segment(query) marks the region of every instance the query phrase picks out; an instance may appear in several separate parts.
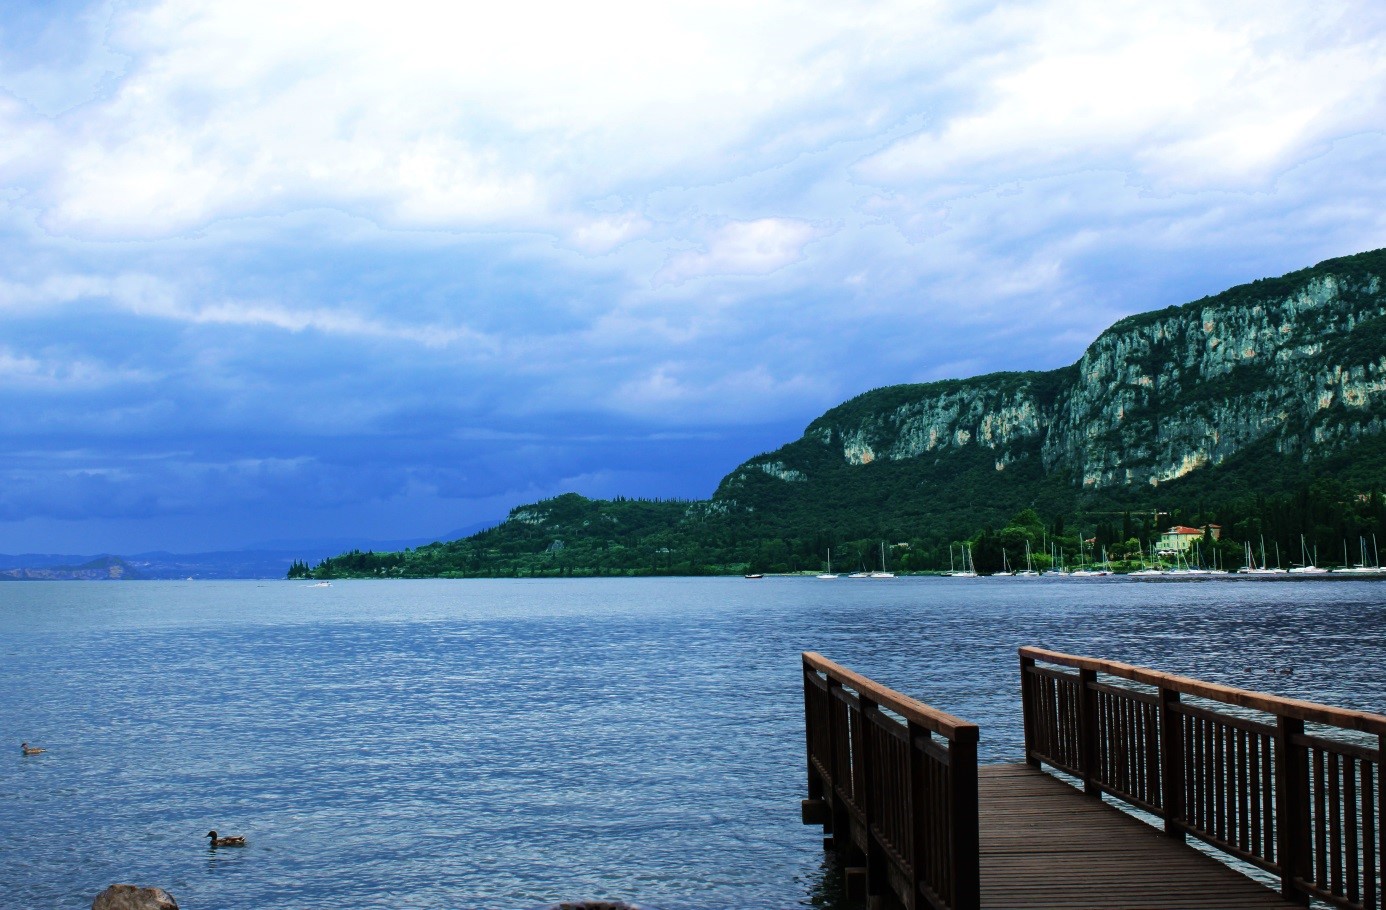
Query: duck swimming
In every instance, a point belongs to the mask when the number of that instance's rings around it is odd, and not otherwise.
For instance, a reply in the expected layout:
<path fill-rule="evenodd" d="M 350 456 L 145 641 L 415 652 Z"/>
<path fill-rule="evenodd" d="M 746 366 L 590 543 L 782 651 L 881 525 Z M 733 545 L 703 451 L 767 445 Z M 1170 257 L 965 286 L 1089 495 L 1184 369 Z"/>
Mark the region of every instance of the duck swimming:
<path fill-rule="evenodd" d="M 246 846 L 246 838 L 243 836 L 233 836 L 219 837 L 217 831 L 213 830 L 206 835 L 211 839 L 210 847 L 219 847 Z"/>
<path fill-rule="evenodd" d="M 23 755 L 35 755 L 43 753 L 47 750 L 39 747 L 32 747 L 26 742 L 21 743 L 21 750 Z"/>

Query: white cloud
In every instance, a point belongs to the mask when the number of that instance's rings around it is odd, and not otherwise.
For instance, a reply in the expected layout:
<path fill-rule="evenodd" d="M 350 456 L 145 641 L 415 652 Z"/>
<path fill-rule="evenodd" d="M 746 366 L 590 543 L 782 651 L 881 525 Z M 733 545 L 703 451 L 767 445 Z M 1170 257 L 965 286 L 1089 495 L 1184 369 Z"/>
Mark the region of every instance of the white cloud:
<path fill-rule="evenodd" d="M 1386 79 L 1386 43 L 1378 31 L 1359 28 L 1363 20 L 1380 19 L 1362 4 L 1232 3 L 1116 4 L 1087 0 L 1077 4 L 1028 6 L 1016 15 L 1032 36 L 1002 51 L 979 88 L 977 102 L 866 159 L 858 170 L 867 179 L 886 185 L 976 185 L 1097 168 L 1120 168 L 1157 187 L 1181 190 L 1264 184 L 1300 156 L 1336 134 L 1381 127 Z"/>
<path fill-rule="evenodd" d="M 37 355 L 7 347 L 0 347 L 0 387 L 8 390 L 49 391 L 67 392 L 96 390 L 114 386 L 150 383 L 162 378 L 148 370 L 101 363 L 87 358 L 73 359 L 59 352 L 43 352 Z"/>
<path fill-rule="evenodd" d="M 694 278 L 728 275 L 765 275 L 803 259 L 805 246 L 822 234 L 822 230 L 803 220 L 780 218 L 763 218 L 752 221 L 734 221 L 719 228 L 710 235 L 703 250 L 676 254 L 655 277 L 655 284 L 670 283 L 677 284 Z"/>
<path fill-rule="evenodd" d="M 671 361 L 659 364 L 619 385 L 611 393 L 608 406 L 613 412 L 646 418 L 660 415 L 663 421 L 675 424 L 694 424 L 711 420 L 724 424 L 750 423 L 770 419 L 803 401 L 816 399 L 827 390 L 821 380 L 800 373 L 779 377 L 762 365 L 708 377 L 701 365 Z"/>
<path fill-rule="evenodd" d="M 110 276 L 72 274 L 50 275 L 35 285 L 0 281 L 0 309 L 30 312 L 79 302 L 105 304 L 135 316 L 196 325 L 218 325 L 272 328 L 290 332 L 316 331 L 325 334 L 401 341 L 428 347 L 466 346 L 471 355 L 495 355 L 503 346 L 501 340 L 463 325 L 416 324 L 373 318 L 354 311 L 346 304 L 297 306 L 275 301 L 224 299 L 196 301 L 199 292 L 180 283 L 147 273 L 128 273 Z"/>

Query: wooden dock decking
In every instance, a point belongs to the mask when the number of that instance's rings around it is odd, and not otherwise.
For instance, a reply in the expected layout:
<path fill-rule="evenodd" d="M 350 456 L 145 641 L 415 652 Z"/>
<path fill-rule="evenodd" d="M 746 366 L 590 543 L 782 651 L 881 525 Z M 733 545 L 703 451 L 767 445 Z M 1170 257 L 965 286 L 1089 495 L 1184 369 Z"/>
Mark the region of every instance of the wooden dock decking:
<path fill-rule="evenodd" d="M 1308 907 L 1313 900 L 1348 910 L 1386 910 L 1386 717 L 1218 685 L 1116 662 L 1024 647 L 1019 650 L 1026 763 L 979 766 L 979 726 L 906 696 L 809 651 L 803 654 L 808 799 L 803 802 L 803 821 L 824 826 L 825 844 L 844 861 L 847 892 L 865 895 L 872 910 L 1001 910 L 1085 908 L 1169 910 Z M 1221 859 L 1264 872 L 1276 884 L 1264 884 Z M 1160 822 L 1160 829 L 1113 805 L 1126 806 Z"/>
<path fill-rule="evenodd" d="M 1099 910 L 1240 910 L 1299 907 L 1274 891 L 1101 800 L 1084 798 L 1081 790 L 1027 764 L 980 765 L 978 779 L 981 905 L 984 910 L 1077 910 L 1084 907 Z"/>

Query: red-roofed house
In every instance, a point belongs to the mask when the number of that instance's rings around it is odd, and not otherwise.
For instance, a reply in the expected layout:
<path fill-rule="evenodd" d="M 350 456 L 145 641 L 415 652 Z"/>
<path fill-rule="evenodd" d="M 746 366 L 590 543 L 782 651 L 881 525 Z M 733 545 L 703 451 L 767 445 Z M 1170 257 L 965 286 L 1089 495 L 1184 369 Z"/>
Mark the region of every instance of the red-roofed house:
<path fill-rule="evenodd" d="M 1204 529 L 1185 526 L 1175 526 L 1170 528 L 1162 534 L 1157 545 L 1159 552 L 1167 554 L 1178 552 L 1185 552 L 1191 548 L 1194 543 L 1202 539 L 1205 533 Z M 1212 524 L 1204 526 L 1214 540 L 1220 538 L 1221 529 L 1219 525 Z"/>

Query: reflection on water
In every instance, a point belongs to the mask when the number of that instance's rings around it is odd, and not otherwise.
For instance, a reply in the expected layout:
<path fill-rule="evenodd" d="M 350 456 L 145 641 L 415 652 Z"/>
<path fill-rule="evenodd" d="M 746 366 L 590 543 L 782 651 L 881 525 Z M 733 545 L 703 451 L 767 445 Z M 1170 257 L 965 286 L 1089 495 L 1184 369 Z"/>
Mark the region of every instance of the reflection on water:
<path fill-rule="evenodd" d="M 1018 645 L 1029 644 L 1118 659 L 1219 682 L 1374 711 L 1386 709 L 1386 587 L 1376 582 L 1147 584 L 1125 581 L 899 579 L 869 582 L 772 579 L 751 583 L 739 579 L 337 583 L 321 590 L 292 583 L 18 583 L 0 586 L 0 724 L 14 750 L 0 761 L 0 893 L 20 907 L 82 906 L 114 880 L 159 884 L 188 906 L 542 908 L 561 900 L 619 898 L 650 908 L 848 906 L 817 829 L 799 824 L 804 781 L 799 651 L 810 648 L 891 686 L 982 725 L 982 761 L 1020 759 Z M 208 854 L 204 833 L 211 829 L 249 836 L 247 848 Z M 20 758 L 20 739 L 50 748 L 46 755 Z"/>

